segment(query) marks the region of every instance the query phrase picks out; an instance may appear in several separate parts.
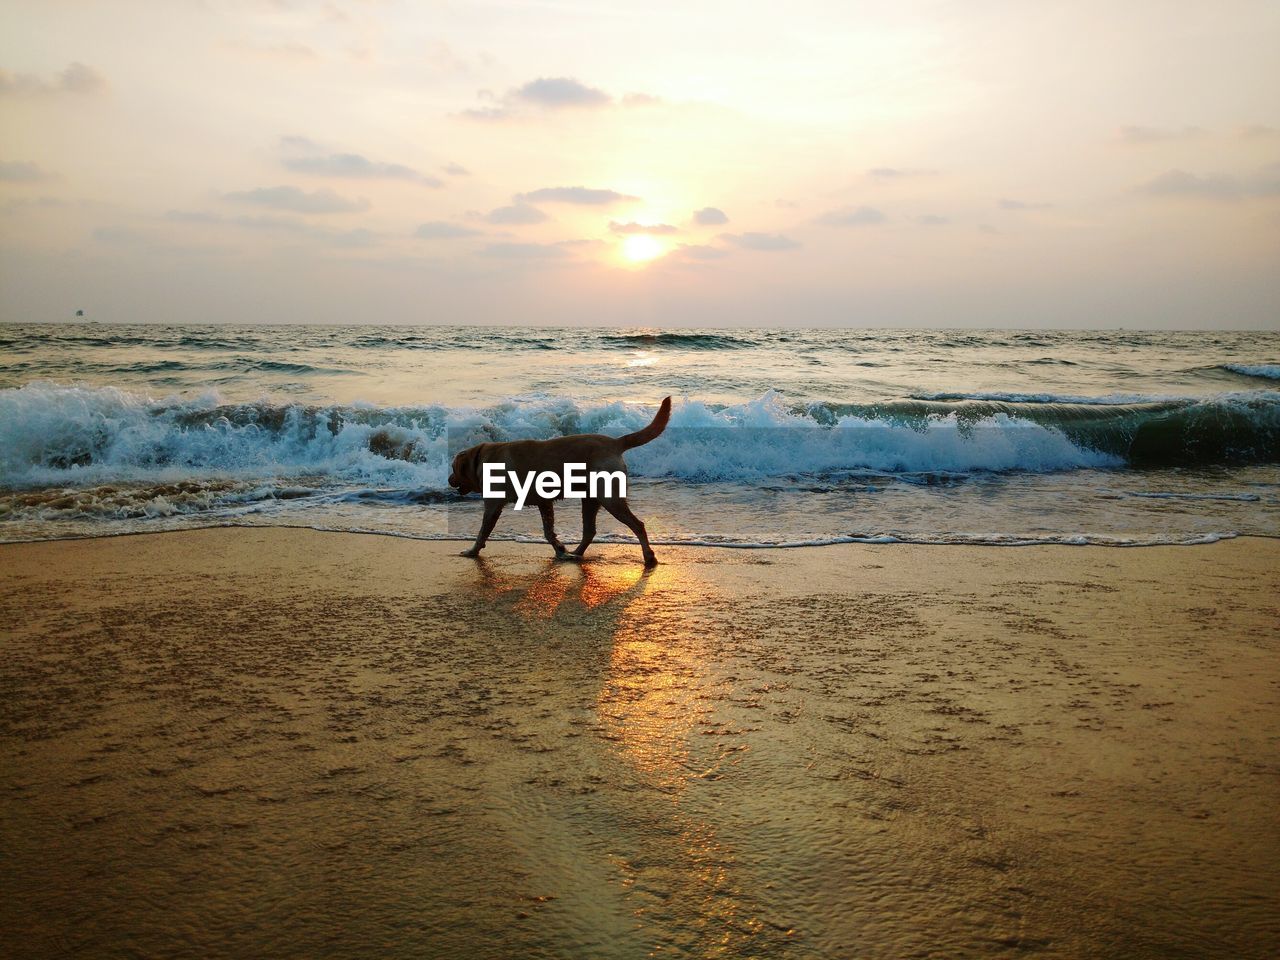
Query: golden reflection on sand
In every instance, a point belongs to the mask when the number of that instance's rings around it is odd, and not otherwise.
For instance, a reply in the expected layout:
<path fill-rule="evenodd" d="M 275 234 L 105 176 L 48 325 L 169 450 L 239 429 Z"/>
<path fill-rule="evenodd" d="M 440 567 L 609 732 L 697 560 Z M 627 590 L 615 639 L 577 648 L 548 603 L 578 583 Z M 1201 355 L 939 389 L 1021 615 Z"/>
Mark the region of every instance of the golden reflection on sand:
<path fill-rule="evenodd" d="M 697 947 L 704 956 L 735 954 L 760 935 L 763 925 L 759 918 L 741 915 L 743 881 L 734 850 L 717 837 L 715 827 L 697 808 L 693 794 L 703 778 L 716 779 L 719 763 L 709 755 L 719 750 L 710 737 L 701 737 L 700 723 L 714 714 L 719 694 L 706 633 L 689 611 L 696 609 L 693 598 L 706 598 L 713 590 L 686 566 L 665 566 L 650 573 L 646 590 L 628 602 L 618 617 L 608 669 L 597 702 L 597 713 L 605 736 L 641 783 L 655 789 L 660 802 L 627 812 L 647 823 L 646 836 L 668 839 L 652 844 L 641 867 L 619 862 L 623 888 L 653 883 L 656 877 L 675 895 L 658 911 L 682 914 L 687 927 L 698 931 Z M 648 925 L 655 907 L 638 898 L 633 905 L 638 924 Z"/>
<path fill-rule="evenodd" d="M 549 561 L 535 572 L 506 573 L 503 563 L 478 560 L 477 569 L 480 588 L 525 623 L 542 629 L 560 622 L 579 630 L 584 623 L 597 633 L 608 658 L 595 700 L 596 728 L 603 751 L 602 766 L 614 768 L 613 781 L 632 785 L 621 793 L 628 801 L 610 817 L 623 829 L 646 836 L 644 857 L 635 862 L 623 855 L 609 858 L 639 929 L 681 927 L 692 932 L 705 956 L 731 954 L 762 935 L 763 921 L 742 911 L 744 880 L 735 851 L 718 838 L 712 821 L 697 812 L 697 786 L 721 778 L 730 756 L 714 733 L 716 706 L 730 690 L 716 677 L 713 652 L 695 610 L 720 593 L 689 565 L 663 565 L 647 570 L 633 563 Z M 664 902 L 655 902 L 644 892 L 656 885 L 675 894 Z M 673 925 L 670 912 L 683 918 Z"/>
<path fill-rule="evenodd" d="M 566 602 L 576 603 L 587 610 L 600 608 L 600 613 L 622 616 L 622 610 L 608 612 L 605 608 L 645 589 L 654 571 L 635 564 L 620 565 L 548 560 L 545 568 L 532 575 L 512 575 L 501 572 L 488 560 L 480 558 L 475 561 L 479 583 L 484 591 L 496 597 L 517 593 L 512 609 L 527 619 L 545 620 L 553 618 Z M 603 625 L 611 626 L 606 618 Z"/>

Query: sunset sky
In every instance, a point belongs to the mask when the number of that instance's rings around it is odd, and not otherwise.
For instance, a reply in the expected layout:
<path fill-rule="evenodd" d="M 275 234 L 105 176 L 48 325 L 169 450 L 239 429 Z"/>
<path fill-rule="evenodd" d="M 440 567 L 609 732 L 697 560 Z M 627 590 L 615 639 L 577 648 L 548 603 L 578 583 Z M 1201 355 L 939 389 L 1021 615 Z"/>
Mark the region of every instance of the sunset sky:
<path fill-rule="evenodd" d="M 117 2 L 0 0 L 0 321 L 69 320 L 77 309 L 106 321 L 618 324 L 656 326 L 932 326 L 1277 327 L 1280 310 L 1280 3 L 1135 0 L 790 3 L 583 2 Z"/>

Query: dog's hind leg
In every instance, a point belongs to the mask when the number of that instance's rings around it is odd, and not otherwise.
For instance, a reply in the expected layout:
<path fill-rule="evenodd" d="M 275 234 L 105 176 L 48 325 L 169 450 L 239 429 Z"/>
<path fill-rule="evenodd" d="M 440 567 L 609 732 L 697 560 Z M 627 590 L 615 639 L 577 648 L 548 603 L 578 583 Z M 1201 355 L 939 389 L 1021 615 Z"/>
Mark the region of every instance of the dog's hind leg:
<path fill-rule="evenodd" d="M 655 566 L 658 562 L 649 542 L 645 526 L 641 520 L 633 514 L 626 501 L 620 499 L 611 501 L 603 501 L 604 508 L 615 518 L 632 530 L 639 540 L 642 548 L 645 566 Z"/>
<path fill-rule="evenodd" d="M 505 506 L 505 502 L 500 500 L 484 500 L 484 512 L 481 527 L 473 546 L 467 550 L 461 555 L 474 558 L 479 556 L 494 528 Z"/>
<path fill-rule="evenodd" d="M 543 528 L 545 538 L 555 551 L 557 557 L 565 557 L 567 553 L 563 544 L 559 539 L 555 531 L 554 503 L 547 502 L 539 505 Z"/>
<path fill-rule="evenodd" d="M 593 541 L 596 531 L 596 523 L 598 511 L 600 507 L 600 501 L 585 497 L 582 502 L 582 539 L 573 554 L 581 558 Z"/>

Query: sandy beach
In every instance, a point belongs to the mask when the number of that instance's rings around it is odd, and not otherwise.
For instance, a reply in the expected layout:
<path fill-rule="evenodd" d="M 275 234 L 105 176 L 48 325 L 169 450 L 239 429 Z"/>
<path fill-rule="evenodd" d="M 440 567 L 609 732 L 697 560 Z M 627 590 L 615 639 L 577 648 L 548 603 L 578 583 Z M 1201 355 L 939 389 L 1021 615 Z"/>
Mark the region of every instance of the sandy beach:
<path fill-rule="evenodd" d="M 217 529 L 0 547 L 2 638 L 0 925 L 11 956 L 814 957 L 1270 957 L 1280 952 L 1280 753 L 1280 541 L 1249 538 L 1189 548 L 841 546 L 794 550 L 660 549 L 663 565 L 644 573 L 635 547 L 606 546 L 586 565 L 550 562 L 545 546 L 495 543 L 482 563 L 457 557 L 460 544 L 286 529 Z"/>

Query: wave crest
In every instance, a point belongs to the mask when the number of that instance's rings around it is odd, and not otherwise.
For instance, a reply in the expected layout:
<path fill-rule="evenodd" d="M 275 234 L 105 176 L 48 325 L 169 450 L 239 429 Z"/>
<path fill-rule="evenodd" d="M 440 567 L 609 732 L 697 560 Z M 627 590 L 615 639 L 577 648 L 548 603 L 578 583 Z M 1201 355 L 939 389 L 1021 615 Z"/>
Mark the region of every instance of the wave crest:
<path fill-rule="evenodd" d="M 319 406 L 277 402 L 225 403 L 214 392 L 195 398 L 158 400 L 121 390 L 37 383 L 0 391 L 0 485 L 11 488 L 124 481 L 170 482 L 217 477 L 244 479 L 306 476 L 425 489 L 444 489 L 450 453 L 475 443 L 587 433 L 621 435 L 647 424 L 653 409 L 620 403 L 585 405 L 563 398 L 520 398 L 486 408 L 451 408 L 438 405 L 389 407 L 366 404 Z M 677 407 L 662 439 L 628 454 L 635 475 L 699 481 L 827 474 L 866 469 L 905 473 L 991 471 L 1047 472 L 1083 468 L 1280 461 L 1280 393 L 1261 391 L 1208 398 L 1101 404 L 1000 400 L 905 400 L 882 403 L 789 405 L 776 392 L 727 408 L 689 401 Z"/>

